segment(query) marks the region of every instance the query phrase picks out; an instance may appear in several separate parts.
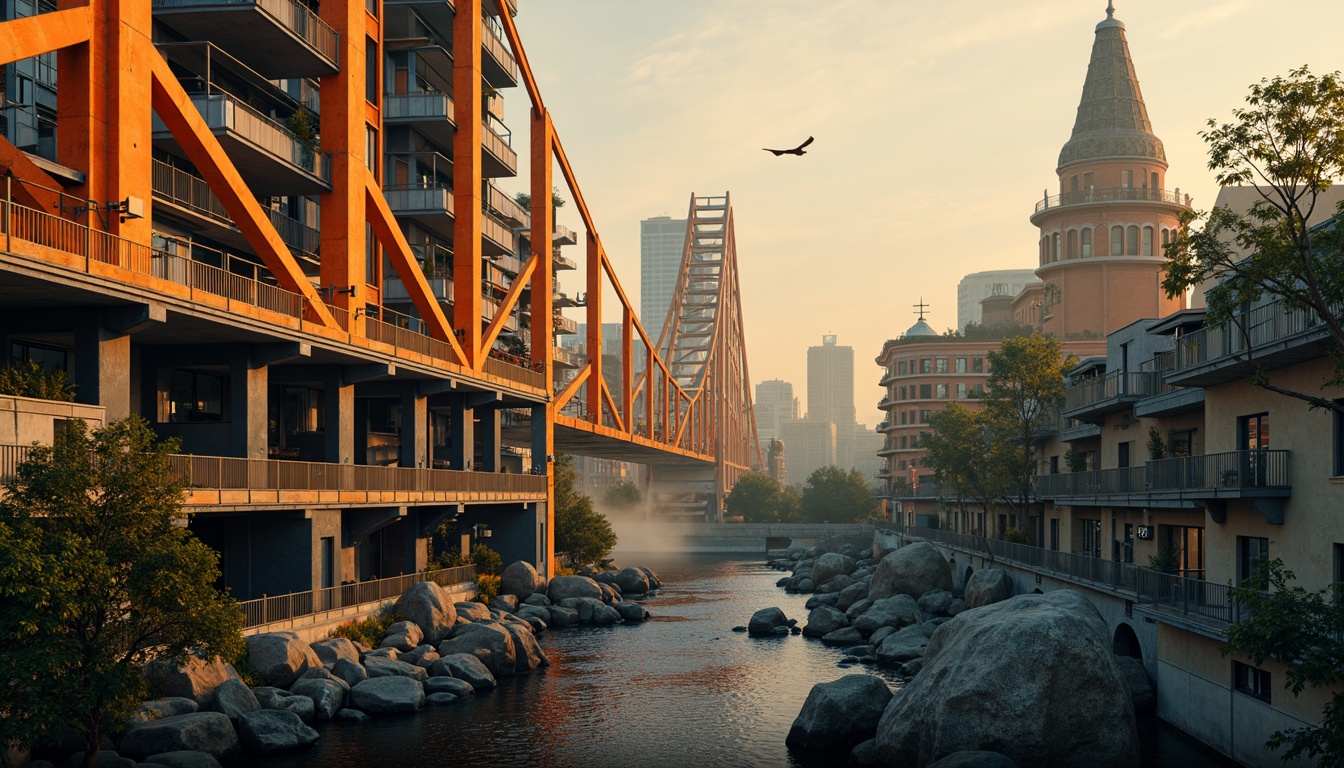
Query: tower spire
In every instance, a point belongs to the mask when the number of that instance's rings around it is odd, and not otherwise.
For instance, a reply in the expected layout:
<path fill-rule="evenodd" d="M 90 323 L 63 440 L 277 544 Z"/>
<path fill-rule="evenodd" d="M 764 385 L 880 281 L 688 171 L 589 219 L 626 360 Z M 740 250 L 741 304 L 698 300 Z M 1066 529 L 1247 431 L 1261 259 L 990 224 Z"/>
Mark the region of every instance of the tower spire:
<path fill-rule="evenodd" d="M 1114 11 L 1113 0 L 1108 0 L 1108 5 L 1106 11 L 1108 20 L 1113 20 Z"/>

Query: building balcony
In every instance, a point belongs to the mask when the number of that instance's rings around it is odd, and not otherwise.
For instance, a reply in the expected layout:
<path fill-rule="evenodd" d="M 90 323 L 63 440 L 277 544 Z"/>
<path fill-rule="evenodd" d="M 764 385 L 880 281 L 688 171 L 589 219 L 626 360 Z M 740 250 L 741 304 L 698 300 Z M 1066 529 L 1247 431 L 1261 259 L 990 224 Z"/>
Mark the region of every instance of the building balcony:
<path fill-rule="evenodd" d="M 153 0 L 153 17 L 181 33 L 185 39 L 211 42 L 228 51 L 239 60 L 268 79 L 299 77 L 318 77 L 337 73 L 339 69 L 339 35 L 306 6 L 294 0 Z"/>
<path fill-rule="evenodd" d="M 1174 365 L 1166 375 L 1167 382 L 1178 385 L 1205 387 L 1249 376 L 1257 366 L 1269 370 L 1324 357 L 1326 353 L 1324 344 L 1330 335 L 1318 314 L 1311 310 L 1291 308 L 1281 300 L 1239 314 L 1223 325 L 1203 328 L 1177 338 Z"/>
<path fill-rule="evenodd" d="M 577 263 L 573 260 L 558 253 L 553 253 L 553 259 L 556 270 L 577 270 Z"/>
<path fill-rule="evenodd" d="M 481 59 L 482 74 L 489 83 L 496 88 L 513 87 L 518 84 L 516 62 L 503 38 L 503 29 L 496 29 L 497 21 L 487 17 L 482 26 L 482 45 L 483 55 Z"/>
<path fill-rule="evenodd" d="M 1113 187 L 1111 188 L 1095 188 L 1047 197 L 1036 203 L 1032 220 L 1043 213 L 1064 207 L 1102 203 L 1125 202 L 1151 202 L 1190 208 L 1191 200 L 1189 195 L 1171 191 L 1145 187 Z"/>
<path fill-rule="evenodd" d="M 917 484 L 913 489 L 907 485 L 901 488 L 893 489 L 892 498 L 908 500 L 919 499 L 936 499 L 944 496 L 941 484 L 936 482 L 925 482 Z"/>
<path fill-rule="evenodd" d="M 400 94 L 385 94 L 383 104 L 383 117 L 385 125 L 411 125 L 439 146 L 451 146 L 455 129 L 453 101 L 447 94 L 435 91 L 414 91 Z"/>
<path fill-rule="evenodd" d="M 452 191 L 443 184 L 431 184 L 422 186 L 385 187 L 383 192 L 390 209 L 396 217 L 411 220 L 448 241 L 453 238 L 454 203 Z"/>
<path fill-rule="evenodd" d="M 575 369 L 580 368 L 587 364 L 587 356 L 577 350 L 565 347 L 555 346 L 553 349 L 553 360 L 559 366 Z"/>
<path fill-rule="evenodd" d="M 1062 413 L 1063 417 L 1081 420 L 1103 419 L 1105 415 L 1130 409 L 1135 402 L 1154 393 L 1157 380 L 1155 372 L 1130 372 L 1116 371 L 1097 378 L 1085 380 L 1066 390 Z"/>
<path fill-rule="evenodd" d="M 1100 437 L 1101 427 L 1096 423 L 1079 422 L 1072 423 L 1059 430 L 1058 437 L 1061 442 L 1073 442 L 1093 438 Z"/>
<path fill-rule="evenodd" d="M 577 242 L 577 235 L 574 230 L 564 225 L 558 224 L 554 224 L 552 241 L 554 245 L 575 245 Z"/>
<path fill-rule="evenodd" d="M 305 143 L 281 124 L 228 94 L 214 92 L 192 95 L 191 100 L 243 178 L 255 193 L 269 195 L 313 195 L 332 190 L 330 153 Z M 180 155 L 186 155 L 177 140 L 155 116 L 153 140 L 155 146 Z"/>
<path fill-rule="evenodd" d="M 1166 375 L 1175 367 L 1177 351 L 1173 349 L 1155 355 L 1153 359 L 1144 364 L 1145 371 L 1151 371 L 1155 378 L 1153 395 L 1134 403 L 1134 416 L 1139 417 L 1166 417 L 1203 410 L 1204 401 L 1204 391 L 1203 387 L 1179 386 L 1166 381 Z"/>
<path fill-rule="evenodd" d="M 497 129 L 487 123 L 482 132 L 482 175 L 487 178 L 512 177 L 517 176 L 517 155 L 510 146 L 511 134 L 501 124 Z"/>
<path fill-rule="evenodd" d="M 553 318 L 553 327 L 555 335 L 568 334 L 577 334 L 577 322 L 568 318 L 556 314 Z"/>
<path fill-rule="evenodd" d="M 495 216 L 506 225 L 510 227 L 526 228 L 530 226 L 530 213 L 512 197 L 506 194 L 491 184 L 486 184 L 484 199 L 487 205 Z"/>
<path fill-rule="evenodd" d="M 482 237 L 482 254 L 487 257 L 497 257 L 514 253 L 514 239 L 512 230 L 493 216 L 487 212 L 481 217 Z"/>

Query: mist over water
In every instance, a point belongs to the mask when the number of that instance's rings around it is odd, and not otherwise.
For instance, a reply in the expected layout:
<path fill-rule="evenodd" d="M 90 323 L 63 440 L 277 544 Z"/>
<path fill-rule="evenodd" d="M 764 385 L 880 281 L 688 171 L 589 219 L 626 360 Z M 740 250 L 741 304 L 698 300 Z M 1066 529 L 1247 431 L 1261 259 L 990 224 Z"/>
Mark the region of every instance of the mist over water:
<path fill-rule="evenodd" d="M 764 555 L 688 555 L 667 551 L 676 544 L 649 534 L 661 551 L 638 553 L 624 537 L 617 562 L 654 568 L 666 586 L 644 602 L 655 619 L 641 625 L 547 631 L 539 637 L 553 665 L 544 671 L 503 679 L 498 689 L 480 693 L 475 701 L 407 716 L 376 718 L 363 725 L 319 724 L 321 742 L 310 751 L 262 759 L 246 757 L 229 762 L 228 768 L 310 766 L 486 766 L 614 768 L 785 766 L 828 768 L 846 765 L 846 752 L 791 752 L 783 741 L 813 684 L 852 674 L 875 674 L 897 688 L 900 682 L 879 668 L 837 668 L 840 652 L 799 636 L 759 639 L 730 631 L 759 609 L 774 606 L 805 624 L 804 595 L 788 595 L 773 585 L 782 574 L 764 567 Z M 1150 724 L 1143 732 L 1146 766 L 1231 766 L 1164 726 Z"/>

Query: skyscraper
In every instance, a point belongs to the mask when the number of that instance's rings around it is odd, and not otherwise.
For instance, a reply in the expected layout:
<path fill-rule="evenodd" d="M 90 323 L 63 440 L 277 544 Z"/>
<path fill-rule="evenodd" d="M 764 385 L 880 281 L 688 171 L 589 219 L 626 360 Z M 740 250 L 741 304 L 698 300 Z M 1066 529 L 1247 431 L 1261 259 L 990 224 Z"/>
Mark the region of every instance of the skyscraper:
<path fill-rule="evenodd" d="M 809 346 L 807 372 L 808 380 L 807 403 L 807 418 L 822 421 L 830 421 L 842 429 L 855 423 L 856 414 L 854 394 L 854 354 L 852 346 L 837 346 L 837 337 L 833 335 L 824 335 L 821 346 Z"/>
<path fill-rule="evenodd" d="M 686 219 L 673 219 L 668 216 L 659 216 L 641 220 L 641 273 L 640 320 L 653 342 L 658 342 L 675 291 L 684 248 L 687 225 Z"/>
<path fill-rule="evenodd" d="M 799 403 L 793 392 L 792 383 L 776 379 L 760 382 L 756 385 L 754 405 L 758 434 L 763 445 L 773 438 L 782 438 L 782 425 L 787 422 L 797 420 L 799 416 Z"/>
<path fill-rule="evenodd" d="M 957 327 L 959 331 L 965 331 L 968 324 L 973 323 L 982 324 L 981 303 L 984 299 L 994 296 L 1005 296 L 1010 299 L 1020 293 L 1023 288 L 1037 279 L 1033 269 L 1012 269 L 977 272 L 965 275 L 958 285 L 957 318 Z"/>

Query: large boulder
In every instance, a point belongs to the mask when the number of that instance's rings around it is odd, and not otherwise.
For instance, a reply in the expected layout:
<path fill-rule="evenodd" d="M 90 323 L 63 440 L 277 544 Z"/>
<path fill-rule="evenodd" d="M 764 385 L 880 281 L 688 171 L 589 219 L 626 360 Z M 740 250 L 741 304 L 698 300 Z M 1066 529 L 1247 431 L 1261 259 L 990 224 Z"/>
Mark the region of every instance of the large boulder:
<path fill-rule="evenodd" d="M 211 704 L 216 689 L 227 680 L 240 680 L 239 676 L 231 665 L 216 658 L 207 662 L 193 657 L 184 666 L 155 661 L 146 666 L 146 676 L 165 697 L 181 697 L 193 699 L 200 707 Z"/>
<path fill-rule="evenodd" d="M 931 637 L 936 628 L 928 624 L 916 624 L 899 630 L 887 636 L 876 646 L 875 655 L 879 663 L 887 665 L 898 665 L 924 656 Z"/>
<path fill-rule="evenodd" d="M 331 666 L 342 659 L 355 663 L 359 663 L 359 651 L 349 639 L 341 637 L 335 637 L 312 643 L 311 647 L 321 661 L 324 666 Z"/>
<path fill-rule="evenodd" d="M 856 582 L 840 590 L 835 597 L 834 607 L 842 611 L 846 611 L 854 604 L 867 598 L 869 589 L 868 584 L 863 582 Z M 825 595 L 818 595 L 813 599 L 828 597 Z"/>
<path fill-rule="evenodd" d="M 423 685 L 427 696 L 436 693 L 451 693 L 459 699 L 464 701 L 475 697 L 475 688 L 467 681 L 448 676 L 436 676 L 428 679 Z"/>
<path fill-rule="evenodd" d="M 854 674 L 831 682 L 814 685 L 785 740 L 789 746 L 813 749 L 830 749 L 850 746 L 871 738 L 892 696 L 891 691 L 881 679 L 870 675 Z"/>
<path fill-rule="evenodd" d="M 516 647 L 511 634 L 504 628 L 496 624 L 469 624 L 458 629 L 452 637 L 440 643 L 438 651 L 441 657 L 462 653 L 475 655 L 490 671 L 496 677 L 506 676 L 514 673 L 516 664 Z"/>
<path fill-rule="evenodd" d="M 921 615 L 916 601 L 907 594 L 898 594 L 893 596 L 877 600 L 861 615 L 854 620 L 854 626 L 865 635 L 869 635 L 882 626 L 890 626 L 898 629 L 921 622 Z"/>
<path fill-rule="evenodd" d="M 802 632 L 803 636 L 814 637 L 821 637 L 831 632 L 849 625 L 849 621 L 844 613 L 832 607 L 823 605 L 812 610 L 809 614 L 807 623 Z"/>
<path fill-rule="evenodd" d="M 847 575 L 853 572 L 856 562 L 851 558 L 837 553 L 828 553 L 820 556 L 813 565 L 812 578 L 814 582 L 819 585 L 825 584 L 838 575 Z"/>
<path fill-rule="evenodd" d="M 928 768 L 1018 768 L 1018 763 L 1000 753 L 984 751 L 964 751 L 951 754 L 929 765 Z"/>
<path fill-rule="evenodd" d="M 1116 655 L 1115 660 L 1116 664 L 1125 682 L 1130 695 L 1133 707 L 1136 714 L 1151 712 L 1155 709 L 1155 694 L 1145 668 L 1140 660 L 1132 657 Z"/>
<path fill-rule="evenodd" d="M 877 734 L 880 761 L 887 765 L 925 765 L 958 751 L 989 751 L 1001 753 L 1022 765 L 1095 766 L 1099 768 L 1136 768 L 1139 759 L 1138 742 L 1130 696 L 1112 657 L 1106 623 L 1095 608 L 1079 591 L 1059 590 L 1043 595 L 1024 595 L 964 613 L 938 627 L 928 644 L 920 673 L 912 679 L 884 712 Z"/>
<path fill-rule="evenodd" d="M 365 669 L 369 679 L 393 676 L 407 677 L 421 682 L 428 677 L 427 671 L 422 667 L 395 659 L 390 659 L 381 657 L 367 656 L 365 660 Z"/>
<path fill-rule="evenodd" d="M 296 750 L 310 747 L 318 741 L 319 735 L 314 729 L 307 725 L 294 713 L 282 710 L 261 710 L 244 714 L 240 718 L 238 732 L 243 745 L 249 752 L 263 754 Z"/>
<path fill-rule="evenodd" d="M 287 689 L 306 669 L 322 666 L 322 662 L 308 643 L 300 639 L 296 633 L 286 631 L 252 635 L 245 638 L 248 663 L 264 680 L 268 685 Z"/>
<path fill-rule="evenodd" d="M 515 649 L 515 673 L 524 673 L 540 667 L 549 666 L 550 661 L 540 646 L 531 629 L 523 625 L 511 623 L 501 625 L 511 634 Z"/>
<path fill-rule="evenodd" d="M 319 679 L 305 679 L 295 684 L 291 690 L 294 695 L 307 697 L 313 701 L 316 719 L 320 721 L 326 721 L 334 719 L 335 715 L 342 707 L 349 687 L 339 680 Z"/>
<path fill-rule="evenodd" d="M 490 621 L 493 617 L 490 607 L 478 602 L 472 601 L 453 603 L 459 618 L 464 618 L 472 622 Z"/>
<path fill-rule="evenodd" d="M 524 561 L 515 561 L 502 570 L 499 594 L 515 596 L 519 600 L 524 600 L 532 594 L 543 592 L 546 588 L 546 580 L 531 564 Z"/>
<path fill-rule="evenodd" d="M 612 607 L 619 613 L 623 622 L 642 622 L 650 618 L 650 614 L 641 603 L 634 602 L 621 602 Z"/>
<path fill-rule="evenodd" d="M 547 610 L 549 618 L 547 620 L 548 625 L 553 627 L 562 628 L 576 625 L 580 623 L 579 613 L 576 609 L 568 608 L 561 606 L 550 606 L 544 610 Z"/>
<path fill-rule="evenodd" d="M 205 752 L 217 759 L 228 758 L 240 753 L 239 743 L 232 724 L 226 715 L 216 712 L 197 712 L 165 718 L 144 724 L 126 733 L 119 746 L 119 752 L 142 760 L 152 754 L 180 751 L 192 751 Z"/>
<path fill-rule="evenodd" d="M 422 631 L 424 641 L 433 644 L 437 644 L 450 633 L 457 621 L 457 615 L 451 595 L 435 582 L 427 581 L 414 584 L 406 589 L 399 597 L 393 607 L 392 612 L 415 624 Z"/>
<path fill-rule="evenodd" d="M 775 636 L 788 633 L 789 628 L 788 619 L 780 608 L 776 607 L 757 610 L 752 616 L 748 624 L 748 633 L 752 636 Z"/>
<path fill-rule="evenodd" d="M 605 594 L 598 582 L 591 578 L 583 576 L 571 575 L 569 576 L 559 576 L 552 579 L 547 589 L 547 595 L 552 603 L 558 603 L 567 598 L 581 598 L 586 597 L 601 600 Z"/>
<path fill-rule="evenodd" d="M 207 753 L 191 751 L 175 751 L 150 755 L 144 762 L 161 765 L 167 768 L 220 768 L 220 763 L 214 757 Z"/>
<path fill-rule="evenodd" d="M 251 689 L 242 682 L 234 680 L 228 680 L 216 690 L 214 699 L 210 708 L 227 716 L 232 723 L 236 725 L 241 715 L 261 709 L 261 705 Z"/>
<path fill-rule="evenodd" d="M 955 598 L 951 592 L 942 589 L 930 591 L 921 596 L 918 601 L 919 611 L 932 615 L 946 615 L 947 611 Z"/>
<path fill-rule="evenodd" d="M 937 589 L 952 591 L 952 580 L 949 565 L 935 547 L 925 542 L 917 542 L 900 548 L 883 558 L 878 565 L 870 584 L 868 597 L 874 601 L 897 594 L 904 594 L 917 599 L 927 592 Z"/>
<path fill-rule="evenodd" d="M 966 585 L 964 598 L 968 608 L 976 608 L 1006 600 L 1012 595 L 1012 583 L 1007 572 L 1001 569 L 983 569 L 973 573 Z"/>
<path fill-rule="evenodd" d="M 399 621 L 390 626 L 379 646 L 383 648 L 394 648 L 402 652 L 412 651 L 424 638 L 424 634 L 420 627 L 412 621 Z"/>
<path fill-rule="evenodd" d="M 351 689 L 350 698 L 352 707 L 372 715 L 413 712 L 420 710 L 424 705 L 425 696 L 423 686 L 419 681 L 405 677 L 394 676 L 369 679 L 356 685 Z"/>
<path fill-rule="evenodd" d="M 200 707 L 195 700 L 184 697 L 165 697 L 155 700 L 142 702 L 137 711 L 132 714 L 126 725 L 125 731 L 154 720 L 198 711 Z"/>
<path fill-rule="evenodd" d="M 643 570 L 632 567 L 626 567 L 615 574 L 613 583 L 618 586 L 623 594 L 634 595 L 643 595 L 649 592 L 651 588 L 647 574 Z"/>
<path fill-rule="evenodd" d="M 475 655 L 468 653 L 443 655 L 431 668 L 431 674 L 435 676 L 450 676 L 467 682 L 476 690 L 493 689 L 497 683 L 496 679 L 489 669 Z"/>
<path fill-rule="evenodd" d="M 352 686 L 368 678 L 367 670 L 357 661 L 352 661 L 342 658 L 337 661 L 332 667 L 331 671 L 333 675 L 347 683 L 347 685 Z"/>

